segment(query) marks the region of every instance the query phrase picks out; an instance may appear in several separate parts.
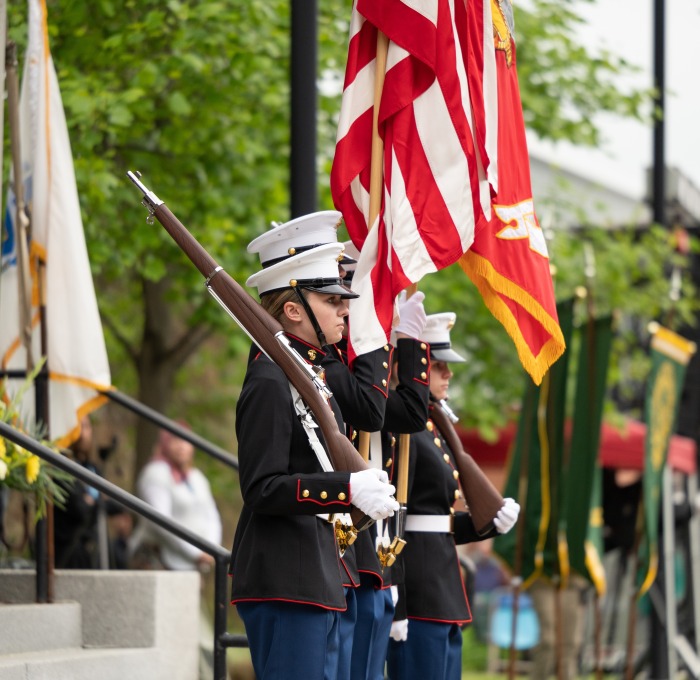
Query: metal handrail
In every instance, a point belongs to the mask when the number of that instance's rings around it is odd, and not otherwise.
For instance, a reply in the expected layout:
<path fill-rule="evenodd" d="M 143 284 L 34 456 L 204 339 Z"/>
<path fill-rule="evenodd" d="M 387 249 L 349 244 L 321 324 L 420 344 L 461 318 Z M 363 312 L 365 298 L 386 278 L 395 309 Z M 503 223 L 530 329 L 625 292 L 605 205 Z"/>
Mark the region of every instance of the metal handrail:
<path fill-rule="evenodd" d="M 215 562 L 214 659 L 214 680 L 227 680 L 226 661 L 226 647 L 240 641 L 226 632 L 226 592 L 228 568 L 231 553 L 221 546 L 200 537 L 156 510 L 152 506 L 109 481 L 83 467 L 65 456 L 55 452 L 26 434 L 1 421 L 0 422 L 0 435 L 38 456 L 42 459 L 108 496 L 127 508 L 149 520 L 214 558 Z"/>
<path fill-rule="evenodd" d="M 138 415 L 167 430 L 178 437 L 187 441 L 197 448 L 235 469 L 239 470 L 239 464 L 237 458 L 225 450 L 217 446 L 155 410 L 130 397 L 116 389 L 100 390 L 100 394 Z"/>

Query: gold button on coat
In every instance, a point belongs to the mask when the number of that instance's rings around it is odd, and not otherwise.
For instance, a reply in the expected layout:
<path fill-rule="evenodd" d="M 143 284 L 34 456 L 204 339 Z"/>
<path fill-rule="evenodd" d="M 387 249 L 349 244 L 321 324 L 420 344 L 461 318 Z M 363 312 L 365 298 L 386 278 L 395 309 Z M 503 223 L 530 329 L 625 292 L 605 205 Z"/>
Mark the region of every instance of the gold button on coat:
<path fill-rule="evenodd" d="M 454 494 L 455 500 L 459 500 L 461 496 L 460 490 L 458 489 L 456 489 Z"/>
<path fill-rule="evenodd" d="M 421 379 L 426 380 L 427 378 L 427 373 L 422 371 L 420 375 Z"/>
<path fill-rule="evenodd" d="M 445 462 L 448 463 L 449 463 L 450 459 L 448 454 L 446 452 L 443 456 Z"/>
<path fill-rule="evenodd" d="M 384 350 L 388 352 L 390 348 L 389 349 L 389 345 L 385 345 L 384 348 Z"/>
<path fill-rule="evenodd" d="M 437 437 L 434 438 L 434 443 L 437 447 L 441 447 L 441 442 L 439 438 Z"/>
<path fill-rule="evenodd" d="M 383 368 L 387 369 L 388 368 L 388 364 L 387 362 L 383 362 Z"/>
<path fill-rule="evenodd" d="M 320 496 L 322 499 L 326 499 L 328 495 L 326 491 L 322 491 L 320 494 Z"/>
<path fill-rule="evenodd" d="M 305 498 L 309 497 L 309 493 L 310 493 L 306 488 L 304 491 L 303 489 L 302 496 Z"/>
<path fill-rule="evenodd" d="M 427 360 L 424 356 L 422 359 L 421 357 L 421 364 L 425 365 L 427 364 Z"/>
<path fill-rule="evenodd" d="M 423 350 L 427 349 L 427 345 L 425 343 L 421 343 L 420 348 Z"/>
<path fill-rule="evenodd" d="M 346 498 L 346 494 L 344 492 L 340 492 L 338 495 L 338 499 L 343 502 Z"/>
<path fill-rule="evenodd" d="M 453 474 L 454 479 L 458 479 L 459 477 L 459 473 L 456 469 L 455 471 L 454 469 Z"/>
<path fill-rule="evenodd" d="M 384 378 L 382 381 L 382 385 L 385 387 L 387 386 L 387 382 Z"/>
<path fill-rule="evenodd" d="M 433 431 L 434 427 L 432 421 L 428 421 L 426 425 L 426 429 L 431 432 Z"/>

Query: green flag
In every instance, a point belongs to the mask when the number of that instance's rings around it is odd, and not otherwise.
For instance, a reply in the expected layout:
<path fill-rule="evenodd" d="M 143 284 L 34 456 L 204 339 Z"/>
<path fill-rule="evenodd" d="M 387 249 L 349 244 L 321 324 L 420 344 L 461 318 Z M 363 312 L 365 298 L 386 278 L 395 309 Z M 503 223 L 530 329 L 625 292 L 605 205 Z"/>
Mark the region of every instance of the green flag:
<path fill-rule="evenodd" d="M 658 526 L 662 473 L 671 436 L 674 432 L 681 393 L 687 365 L 695 351 L 695 344 L 661 326 L 655 326 L 651 343 L 651 368 L 647 383 L 645 403 L 645 421 L 647 428 L 645 443 L 645 456 L 643 482 L 644 537 L 640 548 L 640 596 L 644 594 L 655 580 L 658 568 Z"/>
<path fill-rule="evenodd" d="M 602 417 L 612 336 L 612 316 L 607 316 L 589 320 L 580 330 L 580 344 L 576 374 L 576 382 L 572 429 L 565 468 L 564 491 L 560 508 L 560 550 L 562 575 L 567 576 L 569 571 L 573 570 L 593 583 L 599 595 L 605 594 L 605 576 L 601 560 L 603 551 L 602 480 L 602 470 L 599 463 L 599 448 Z"/>
<path fill-rule="evenodd" d="M 552 511 L 559 507 L 560 482 L 564 444 L 564 424 L 569 351 L 567 350 L 545 375 L 541 385 L 536 387 L 528 378 L 524 394 L 521 412 L 504 495 L 515 498 L 521 505 L 520 518 L 514 531 L 494 538 L 494 550 L 510 567 L 513 573 L 522 577 L 525 587 L 539 575 L 558 573 L 557 540 L 558 517 L 552 518 Z M 568 348 L 573 326 L 573 299 L 557 304 L 559 323 Z"/>

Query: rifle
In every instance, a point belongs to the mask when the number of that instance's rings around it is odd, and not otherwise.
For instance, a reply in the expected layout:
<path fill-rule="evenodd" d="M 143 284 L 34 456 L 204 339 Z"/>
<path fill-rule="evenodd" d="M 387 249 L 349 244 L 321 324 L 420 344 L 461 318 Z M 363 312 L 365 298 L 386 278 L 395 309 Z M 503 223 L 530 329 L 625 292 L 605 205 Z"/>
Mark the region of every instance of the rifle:
<path fill-rule="evenodd" d="M 430 417 L 444 438 L 454 456 L 457 467 L 464 496 L 478 534 L 483 536 L 494 528 L 493 520 L 497 513 L 503 506 L 504 500 L 493 484 L 476 463 L 471 455 L 465 452 L 453 425 L 457 418 L 447 404 L 442 401 L 438 404 L 431 403 Z"/>
<path fill-rule="evenodd" d="M 335 470 L 353 472 L 367 469 L 367 465 L 347 438 L 339 429 L 328 403 L 331 393 L 320 375 L 291 347 L 281 325 L 228 274 L 215 261 L 174 215 L 164 203 L 140 181 L 140 174 L 128 171 L 127 175 L 143 194 L 142 204 L 149 210 L 148 222 L 152 224 L 154 216 L 205 278 L 205 285 L 215 299 L 246 333 L 282 370 L 313 413 L 322 433 L 332 465 Z M 354 507 L 351 513 L 354 527 L 358 532 L 373 525 L 373 520 Z"/>

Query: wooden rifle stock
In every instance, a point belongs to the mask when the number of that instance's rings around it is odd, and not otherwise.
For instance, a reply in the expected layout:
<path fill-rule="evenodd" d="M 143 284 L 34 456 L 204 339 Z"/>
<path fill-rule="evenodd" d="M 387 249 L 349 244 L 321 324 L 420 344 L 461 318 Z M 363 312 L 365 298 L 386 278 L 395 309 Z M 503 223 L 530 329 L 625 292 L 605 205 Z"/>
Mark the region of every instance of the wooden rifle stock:
<path fill-rule="evenodd" d="M 367 464 L 344 434 L 340 432 L 331 408 L 320 393 L 307 372 L 278 342 L 276 335 L 283 332 L 282 326 L 228 274 L 224 271 L 161 200 L 146 188 L 132 172 L 127 175 L 144 193 L 144 204 L 206 279 L 206 285 L 222 305 L 262 350 L 280 367 L 312 412 L 321 430 L 333 468 L 338 471 L 354 472 L 367 469 Z M 366 529 L 373 524 L 373 520 L 354 507 L 351 514 L 356 530 Z"/>
<path fill-rule="evenodd" d="M 504 499 L 482 470 L 476 463 L 471 455 L 465 452 L 455 429 L 448 416 L 440 405 L 436 403 L 430 403 L 430 416 L 433 422 L 440 432 L 453 454 L 457 467 L 463 492 L 477 532 L 481 537 L 493 529 L 493 520 L 499 510 L 503 507 Z"/>

